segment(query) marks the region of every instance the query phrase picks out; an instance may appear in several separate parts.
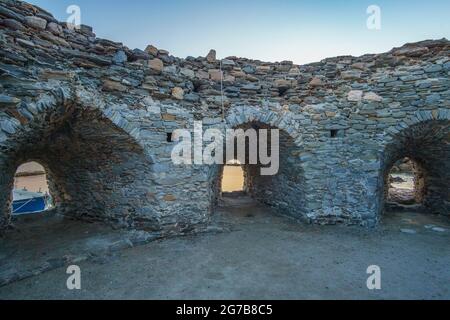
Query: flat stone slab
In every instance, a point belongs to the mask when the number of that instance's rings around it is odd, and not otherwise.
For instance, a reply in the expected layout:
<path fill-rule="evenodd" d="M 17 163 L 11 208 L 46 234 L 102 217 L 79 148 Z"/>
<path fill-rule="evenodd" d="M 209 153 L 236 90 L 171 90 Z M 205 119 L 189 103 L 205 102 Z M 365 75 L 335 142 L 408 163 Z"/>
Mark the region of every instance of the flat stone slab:
<path fill-rule="evenodd" d="M 399 230 L 403 233 L 410 234 L 415 234 L 418 232 L 412 229 L 401 229 Z"/>
<path fill-rule="evenodd" d="M 432 228 L 433 231 L 438 232 L 446 232 L 447 230 L 447 229 L 439 227 L 436 227 Z"/>

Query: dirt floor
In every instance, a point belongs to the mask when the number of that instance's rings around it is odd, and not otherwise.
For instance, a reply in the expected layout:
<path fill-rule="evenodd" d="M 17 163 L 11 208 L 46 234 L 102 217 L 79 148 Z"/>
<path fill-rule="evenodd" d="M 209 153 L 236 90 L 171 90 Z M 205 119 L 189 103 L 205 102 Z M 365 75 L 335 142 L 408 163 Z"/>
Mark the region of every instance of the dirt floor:
<path fill-rule="evenodd" d="M 70 248 L 70 255 L 75 256 L 95 252 L 89 259 L 79 259 L 78 264 L 81 268 L 82 290 L 70 292 L 66 287 L 67 273 L 65 264 L 49 271 L 0 287 L 0 299 L 450 299 L 450 222 L 448 218 L 410 212 L 387 213 L 382 224 L 377 230 L 367 230 L 360 227 L 305 225 L 278 215 L 270 209 L 244 197 L 225 198 L 215 217 L 213 232 L 198 235 L 155 241 L 135 247 L 130 234 L 92 225 L 73 227 L 72 222 L 57 223 L 42 233 L 41 225 L 34 228 L 34 237 L 30 237 L 31 229 L 22 233 L 23 245 L 17 244 L 21 239 L 17 232 L 1 240 L 0 253 L 0 271 L 37 267 L 41 263 L 68 254 L 62 248 Z M 376 264 L 381 268 L 382 289 L 374 291 L 367 290 L 367 267 Z M 40 257 L 45 252 L 46 258 Z M 109 250 L 116 247 L 120 250 Z"/>

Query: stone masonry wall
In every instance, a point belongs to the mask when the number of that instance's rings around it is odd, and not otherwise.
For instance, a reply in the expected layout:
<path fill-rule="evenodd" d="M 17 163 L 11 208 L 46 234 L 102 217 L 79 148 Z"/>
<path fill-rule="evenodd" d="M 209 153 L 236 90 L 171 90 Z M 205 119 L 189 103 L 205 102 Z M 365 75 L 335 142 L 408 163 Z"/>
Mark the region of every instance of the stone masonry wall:
<path fill-rule="evenodd" d="M 248 175 L 248 180 L 251 181 L 251 187 L 249 193 L 256 199 L 261 202 L 278 209 L 279 211 L 296 218 L 305 220 L 306 213 L 305 208 L 305 196 L 304 192 L 305 186 L 305 179 L 300 162 L 297 161 L 300 151 L 289 136 L 281 130 L 280 135 L 280 168 L 278 173 L 274 176 L 261 176 L 259 166 L 251 166 Z"/>
<path fill-rule="evenodd" d="M 291 178 L 277 180 L 277 193 L 289 195 L 288 200 L 276 203 L 281 212 L 315 223 L 341 223 L 375 226 L 383 215 L 385 172 L 391 164 L 406 154 L 421 161 L 428 174 L 425 205 L 442 214 L 449 214 L 450 197 L 448 184 L 450 108 L 449 98 L 450 44 L 446 39 L 409 44 L 383 54 L 329 58 L 317 63 L 299 66 L 287 61 L 271 63 L 235 57 L 217 60 L 213 50 L 205 57 L 177 58 L 150 45 L 144 51 L 96 37 L 91 27 L 85 26 L 73 31 L 44 10 L 21 1 L 1 0 L 0 6 L 0 206 L 4 211 L 2 225 L 9 224 L 10 193 L 14 171 L 21 161 L 37 159 L 48 168 L 54 181 L 59 205 L 66 214 L 85 219 L 100 219 L 119 226 L 179 232 L 207 223 L 213 211 L 218 175 L 217 167 L 201 166 L 175 166 L 170 157 L 174 143 L 167 139 L 175 129 L 192 128 L 194 120 L 203 120 L 205 127 L 234 128 L 254 121 L 283 130 L 292 142 L 282 161 L 281 176 L 288 174 Z"/>

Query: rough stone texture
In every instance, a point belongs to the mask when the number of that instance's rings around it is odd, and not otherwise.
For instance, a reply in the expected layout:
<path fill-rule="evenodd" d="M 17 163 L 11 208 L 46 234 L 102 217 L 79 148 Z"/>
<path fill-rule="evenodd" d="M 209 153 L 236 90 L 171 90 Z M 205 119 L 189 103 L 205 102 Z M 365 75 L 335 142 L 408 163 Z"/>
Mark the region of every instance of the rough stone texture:
<path fill-rule="evenodd" d="M 150 60 L 149 63 L 149 68 L 155 72 L 156 74 L 160 74 L 163 70 L 164 66 L 163 61 L 157 58 L 156 59 Z"/>
<path fill-rule="evenodd" d="M 450 105 L 449 101 L 450 43 L 445 39 L 408 44 L 384 54 L 329 58 L 317 63 L 299 66 L 289 61 L 270 63 L 231 56 L 221 61 L 203 57 L 180 59 L 152 46 L 145 50 L 131 50 L 119 43 L 97 38 L 90 27 L 71 30 L 41 9 L 16 0 L 5 0 L 0 3 L 0 135 L 0 207 L 5 211 L 0 224 L 8 226 L 10 198 L 15 168 L 24 161 L 36 159 L 46 166 L 58 206 L 66 214 L 85 219 L 106 221 L 118 226 L 177 232 L 189 230 L 208 222 L 214 209 L 221 170 L 218 166 L 174 166 L 170 158 L 173 145 L 166 137 L 177 128 L 193 128 L 194 120 L 203 119 L 205 126 L 221 129 L 259 125 L 282 130 L 282 165 L 279 175 L 271 178 L 257 177 L 254 168 L 246 168 L 248 191 L 257 198 L 279 208 L 282 213 L 315 223 L 339 223 L 375 226 L 381 218 L 384 206 L 386 172 L 395 161 L 407 156 L 424 166 L 425 184 L 424 204 L 435 212 L 449 215 L 450 210 L 449 169 Z"/>
<path fill-rule="evenodd" d="M 216 51 L 212 49 L 211 51 L 210 49 L 210 51 L 206 57 L 206 59 L 209 63 L 213 63 L 216 62 Z"/>
<path fill-rule="evenodd" d="M 41 30 L 45 30 L 45 29 L 47 25 L 47 21 L 44 19 L 34 16 L 29 16 L 25 17 L 25 23 L 29 26 L 33 28 Z"/>

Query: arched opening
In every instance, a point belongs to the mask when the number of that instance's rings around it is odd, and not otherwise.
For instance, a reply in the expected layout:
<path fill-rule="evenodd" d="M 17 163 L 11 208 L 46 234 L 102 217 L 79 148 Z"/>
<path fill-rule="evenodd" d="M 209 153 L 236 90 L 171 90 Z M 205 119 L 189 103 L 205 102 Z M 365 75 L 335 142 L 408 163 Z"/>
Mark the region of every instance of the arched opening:
<path fill-rule="evenodd" d="M 388 185 L 386 187 L 387 193 L 386 197 L 388 203 L 403 205 L 414 205 L 421 204 L 424 196 L 424 172 L 420 164 L 409 158 L 406 157 L 394 163 L 394 164 L 390 170 L 386 181 Z"/>
<path fill-rule="evenodd" d="M 243 191 L 239 194 L 250 197 L 260 203 L 276 209 L 279 213 L 307 220 L 305 212 L 305 199 L 304 195 L 305 183 L 303 169 L 299 160 L 300 150 L 292 138 L 286 131 L 256 120 L 235 127 L 232 129 L 245 131 L 245 140 L 235 139 L 235 154 L 230 158 L 233 168 L 231 168 L 228 161 L 226 165 L 216 166 L 215 173 L 211 175 L 211 183 L 216 199 L 220 198 L 224 190 L 225 194 L 227 190 L 223 188 L 225 179 L 231 179 L 236 185 L 234 191 Z M 261 148 L 260 136 L 262 131 L 267 139 L 266 151 Z M 244 144 L 245 156 L 242 162 L 238 155 L 239 144 Z M 250 140 L 248 130 L 256 130 L 257 142 Z M 261 153 L 271 159 L 270 164 L 260 162 Z M 251 161 L 251 150 L 257 154 L 258 160 L 256 164 Z M 272 173 L 268 172 L 263 173 L 265 168 L 276 170 Z M 272 141 L 272 137 L 276 137 L 278 141 Z M 231 177 L 225 177 L 231 172 Z M 228 151 L 224 150 L 224 157 Z M 276 135 L 271 131 L 277 131 Z"/>
<path fill-rule="evenodd" d="M 13 202 L 11 191 L 14 187 L 16 171 L 19 166 L 31 160 L 35 161 L 44 166 L 47 176 L 48 186 L 57 214 L 74 219 L 105 222 L 116 227 L 130 227 L 152 229 L 159 229 L 149 194 L 152 189 L 152 163 L 140 145 L 126 132 L 121 129 L 99 111 L 80 109 L 66 110 L 57 109 L 38 117 L 24 130 L 14 137 L 0 162 L 3 172 L 0 182 L 0 204 L 6 221 L 10 221 Z"/>
<path fill-rule="evenodd" d="M 406 128 L 396 134 L 385 150 L 384 160 L 382 194 L 383 199 L 381 209 L 385 212 L 406 208 L 425 213 L 432 213 L 449 215 L 450 211 L 450 124 L 448 120 L 428 120 Z"/>
<path fill-rule="evenodd" d="M 40 163 L 33 161 L 22 164 L 17 168 L 14 179 L 14 187 L 12 191 L 13 195 L 12 194 L 13 201 L 11 207 L 11 214 L 14 216 L 41 213 L 52 209 L 54 205 L 47 179 L 47 174 L 45 168 Z"/>
<path fill-rule="evenodd" d="M 80 106 L 74 109 L 65 105 L 52 106 L 46 103 L 39 108 L 41 112 L 18 128 L 16 132 L 0 142 L 0 211 L 0 232 L 5 245 L 2 254 L 9 259 L 3 261 L 0 283 L 23 276 L 48 267 L 72 261 L 73 258 L 110 249 L 125 233 L 113 230 L 120 228 L 138 229 L 148 231 L 159 231 L 166 227 L 157 216 L 158 211 L 152 158 L 143 149 L 140 143 L 129 132 L 131 125 L 126 119 L 118 115 Z M 36 167 L 42 184 L 44 170 L 48 184 L 48 190 L 55 205 L 49 214 L 15 215 L 11 212 L 15 201 L 12 190 L 26 187 L 29 191 L 31 186 L 20 179 L 23 171 L 36 171 L 23 165 L 31 161 L 39 163 Z M 40 186 L 32 186 L 32 191 L 44 191 L 44 184 Z"/>
<path fill-rule="evenodd" d="M 221 190 L 222 194 L 227 193 L 244 192 L 244 182 L 245 184 L 244 172 L 241 164 L 238 160 L 234 160 L 230 161 L 224 166 L 223 171 L 221 186 Z"/>

